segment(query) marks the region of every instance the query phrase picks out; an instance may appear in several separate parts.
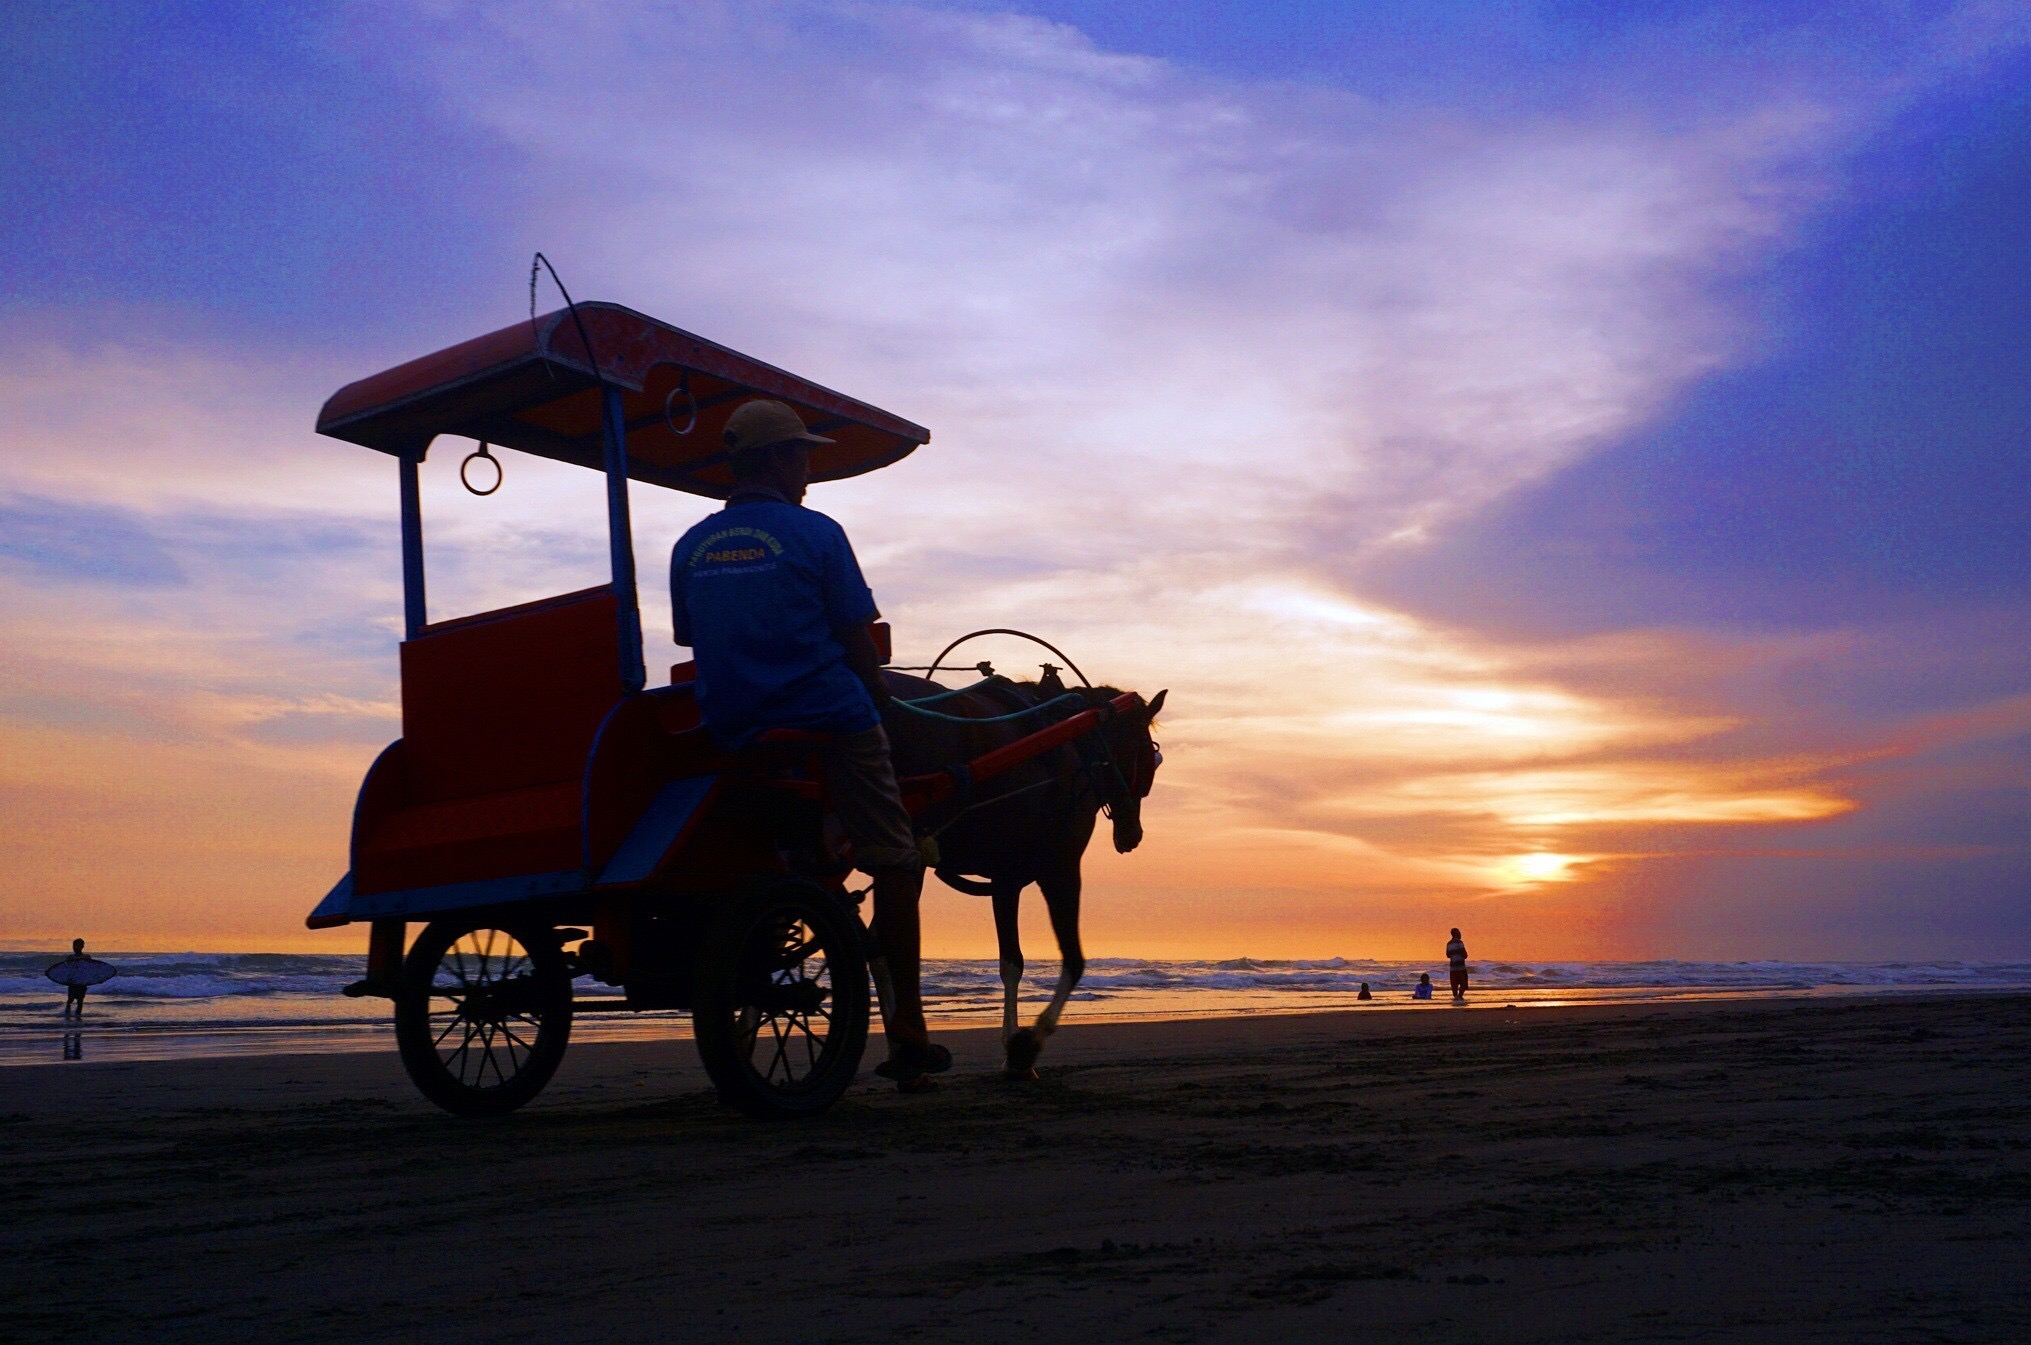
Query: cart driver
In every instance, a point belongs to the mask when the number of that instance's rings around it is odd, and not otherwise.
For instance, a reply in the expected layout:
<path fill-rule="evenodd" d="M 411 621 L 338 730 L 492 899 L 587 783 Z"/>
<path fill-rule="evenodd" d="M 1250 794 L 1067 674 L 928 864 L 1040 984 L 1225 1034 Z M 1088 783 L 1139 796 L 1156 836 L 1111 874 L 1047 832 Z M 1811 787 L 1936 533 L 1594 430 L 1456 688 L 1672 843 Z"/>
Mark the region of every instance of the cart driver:
<path fill-rule="evenodd" d="M 873 879 L 874 928 L 889 977 L 884 1016 L 890 1056 L 876 1071 L 912 1091 L 929 1087 L 928 1075 L 950 1068 L 951 1054 L 929 1041 L 921 1003 L 919 908 L 925 866 L 898 788 L 880 709 L 889 698 L 868 624 L 880 615 L 844 531 L 833 519 L 801 505 L 808 482 L 810 445 L 833 442 L 809 432 L 793 408 L 778 400 L 752 400 L 735 409 L 723 434 L 736 487 L 724 509 L 689 529 L 673 550 L 671 581 L 675 641 L 694 650 L 698 704 L 706 727 L 720 747 L 737 751 L 766 729 L 792 728 L 832 734 L 823 747 L 827 786 L 841 822 L 854 844 L 857 864 Z"/>

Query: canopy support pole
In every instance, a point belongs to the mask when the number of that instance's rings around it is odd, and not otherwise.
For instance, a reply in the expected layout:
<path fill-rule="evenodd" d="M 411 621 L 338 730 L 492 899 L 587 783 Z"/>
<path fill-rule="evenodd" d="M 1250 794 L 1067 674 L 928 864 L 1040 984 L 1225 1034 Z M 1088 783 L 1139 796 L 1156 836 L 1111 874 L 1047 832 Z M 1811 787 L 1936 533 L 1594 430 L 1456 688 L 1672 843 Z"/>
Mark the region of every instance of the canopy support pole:
<path fill-rule="evenodd" d="M 413 640 L 421 636 L 427 623 L 424 558 L 420 498 L 419 465 L 427 446 L 414 452 L 405 451 L 400 454 L 400 524 L 404 590 L 406 639 Z"/>
<path fill-rule="evenodd" d="M 628 494 L 625 413 L 620 392 L 609 385 L 603 388 L 604 467 L 606 475 L 612 582 L 616 599 L 620 671 L 625 688 L 631 693 L 643 689 L 646 677 Z"/>

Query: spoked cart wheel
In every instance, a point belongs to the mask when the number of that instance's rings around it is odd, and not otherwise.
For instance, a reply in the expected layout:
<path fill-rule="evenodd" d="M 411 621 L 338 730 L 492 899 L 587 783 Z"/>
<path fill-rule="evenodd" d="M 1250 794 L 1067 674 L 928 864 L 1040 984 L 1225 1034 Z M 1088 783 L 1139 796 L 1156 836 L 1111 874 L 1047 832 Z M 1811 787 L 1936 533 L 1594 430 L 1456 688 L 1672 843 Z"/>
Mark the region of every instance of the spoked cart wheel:
<path fill-rule="evenodd" d="M 468 918 L 435 921 L 427 926 L 408 955 L 396 1004 L 396 1038 L 406 1071 L 424 1095 L 445 1110 L 463 1116 L 498 1116 L 517 1109 L 535 1097 L 554 1074 L 567 1044 L 572 1012 L 572 983 L 561 949 L 547 930 Z"/>
<path fill-rule="evenodd" d="M 834 1103 L 852 1082 L 865 1048 L 869 1024 L 869 980 L 860 921 L 838 898 L 809 881 L 785 880 L 743 891 L 721 912 L 705 940 L 698 969 L 694 1024 L 700 1055 L 723 1100 L 751 1117 L 774 1119 L 819 1112 Z"/>

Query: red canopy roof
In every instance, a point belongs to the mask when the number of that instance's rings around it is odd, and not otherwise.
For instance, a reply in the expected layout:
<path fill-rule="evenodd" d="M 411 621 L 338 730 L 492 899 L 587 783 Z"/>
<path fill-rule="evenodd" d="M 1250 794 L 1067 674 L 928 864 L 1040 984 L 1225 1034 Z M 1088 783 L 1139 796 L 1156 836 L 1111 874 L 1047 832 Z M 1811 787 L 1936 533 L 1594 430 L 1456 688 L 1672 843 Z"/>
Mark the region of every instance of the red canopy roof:
<path fill-rule="evenodd" d="M 911 422 L 619 305 L 589 302 L 577 306 L 604 378 L 623 393 L 630 478 L 706 496 L 725 497 L 733 485 L 720 435 L 728 415 L 743 402 L 758 395 L 782 400 L 797 408 L 811 429 L 838 442 L 813 448 L 812 480 L 852 477 L 894 463 L 930 439 L 929 432 Z M 393 454 L 419 451 L 439 434 L 467 437 L 597 469 L 602 467 L 600 398 L 592 362 L 566 308 L 436 352 L 348 385 L 330 397 L 318 417 L 318 432 Z"/>

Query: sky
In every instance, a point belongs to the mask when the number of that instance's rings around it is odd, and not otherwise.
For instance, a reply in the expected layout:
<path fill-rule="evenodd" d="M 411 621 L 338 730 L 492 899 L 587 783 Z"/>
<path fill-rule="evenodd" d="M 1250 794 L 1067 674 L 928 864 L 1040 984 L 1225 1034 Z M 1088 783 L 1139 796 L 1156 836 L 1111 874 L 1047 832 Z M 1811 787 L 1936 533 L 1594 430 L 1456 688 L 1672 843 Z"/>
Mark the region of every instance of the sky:
<path fill-rule="evenodd" d="M 1039 631 L 1101 681 L 1169 694 L 1143 848 L 1088 855 L 1087 948 L 1104 956 L 1424 957 L 1458 924 L 1478 956 L 1509 958 L 2031 958 L 2031 454 L 2031 5 L 1966 4 L 930 3 L 33 3 L 5 10 L 0 242 L 0 944 L 353 950 L 357 932 L 307 933 L 301 918 L 342 871 L 353 791 L 398 724 L 395 475 L 385 457 L 313 435 L 317 406 L 341 383 L 526 316 L 529 254 L 542 248 L 578 297 L 620 301 L 931 426 L 932 444 L 890 470 L 812 492 L 852 535 L 906 663 L 982 625 Z M 424 467 L 434 617 L 487 609 L 604 579 L 598 478 L 510 453 L 498 496 L 463 496 L 448 441 Z M 677 658 L 659 582 L 668 546 L 708 503 L 642 486 L 633 491 L 652 669 Z M 987 904 L 932 886 L 926 913 L 933 954 L 990 953 Z M 981 651 L 1015 672 L 1036 659 L 1010 643 Z"/>

